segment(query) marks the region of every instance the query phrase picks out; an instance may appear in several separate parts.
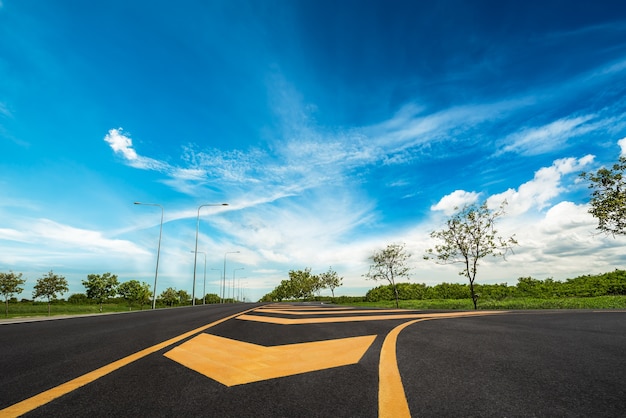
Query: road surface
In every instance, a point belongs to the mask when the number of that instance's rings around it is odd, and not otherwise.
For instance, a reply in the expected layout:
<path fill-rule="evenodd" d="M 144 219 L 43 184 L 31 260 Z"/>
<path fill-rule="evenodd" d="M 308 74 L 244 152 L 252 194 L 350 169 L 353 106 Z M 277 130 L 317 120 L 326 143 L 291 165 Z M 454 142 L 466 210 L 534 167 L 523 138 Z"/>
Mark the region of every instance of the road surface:
<path fill-rule="evenodd" d="M 444 416 L 509 417 L 547 416 L 588 417 L 623 417 L 626 406 L 626 311 L 576 311 L 452 312 L 360 309 L 326 305 L 269 305 L 235 304 L 213 305 L 26 323 L 0 324 L 0 416 L 48 417 L 53 416 L 93 417 L 110 416 L 321 417 L 440 417 Z"/>

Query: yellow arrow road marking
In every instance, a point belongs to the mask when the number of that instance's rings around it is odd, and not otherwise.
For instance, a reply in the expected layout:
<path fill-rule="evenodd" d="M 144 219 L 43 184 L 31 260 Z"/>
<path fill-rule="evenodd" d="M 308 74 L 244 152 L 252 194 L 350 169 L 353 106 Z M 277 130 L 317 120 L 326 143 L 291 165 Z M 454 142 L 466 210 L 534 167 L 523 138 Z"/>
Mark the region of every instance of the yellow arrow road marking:
<path fill-rule="evenodd" d="M 165 353 L 166 357 L 227 386 L 231 386 L 288 376 L 358 363 L 375 339 L 376 335 L 267 347 L 207 334 L 201 334 Z"/>

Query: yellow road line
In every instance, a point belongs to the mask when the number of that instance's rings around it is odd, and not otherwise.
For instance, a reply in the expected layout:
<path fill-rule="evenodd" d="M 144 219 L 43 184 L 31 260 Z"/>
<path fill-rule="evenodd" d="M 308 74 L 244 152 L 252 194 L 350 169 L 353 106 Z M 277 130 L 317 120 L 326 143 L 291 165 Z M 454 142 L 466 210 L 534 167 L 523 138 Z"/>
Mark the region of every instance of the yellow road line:
<path fill-rule="evenodd" d="M 472 316 L 488 315 L 505 313 L 507 311 L 470 311 L 472 312 L 438 313 L 404 314 L 380 315 L 348 316 L 342 317 L 306 318 L 286 318 L 257 315 L 250 315 L 246 314 L 238 316 L 236 319 L 283 325 L 308 324 L 325 323 L 353 322 L 364 321 L 390 320 L 407 319 L 436 318 L 446 318 Z"/>
<path fill-rule="evenodd" d="M 276 309 L 288 311 L 295 310 L 346 310 L 346 307 L 333 307 L 321 305 L 319 306 L 305 306 L 283 305 L 264 305 L 266 306 L 259 307 L 258 310 L 272 309 Z"/>
<path fill-rule="evenodd" d="M 304 310 L 294 310 L 290 309 L 286 310 L 278 309 L 258 309 L 257 312 L 261 313 L 272 313 L 290 315 L 328 315 L 351 314 L 376 313 L 384 313 L 405 312 L 408 310 L 404 309 L 390 309 L 386 310 L 376 309 L 369 309 L 365 310 L 355 309 L 348 309 L 342 308 L 334 310 L 328 310 L 321 308 L 324 310 L 314 310 L 310 309 Z"/>
<path fill-rule="evenodd" d="M 397 338 L 400 332 L 407 327 L 418 322 L 430 320 L 456 318 L 472 316 L 489 315 L 504 313 L 509 313 L 506 311 L 477 311 L 473 312 L 454 313 L 450 315 L 442 315 L 423 318 L 408 321 L 396 327 L 386 336 L 381 349 L 379 364 L 379 394 L 378 398 L 379 414 L 379 418 L 410 418 L 411 415 L 398 366 L 396 352 Z"/>
<path fill-rule="evenodd" d="M 406 322 L 393 329 L 385 338 L 381 351 L 379 365 L 379 384 L 378 407 L 380 418 L 410 418 L 411 416 L 400 374 L 396 356 L 396 346 L 398 334 L 406 327 L 417 322 L 429 320 L 434 318 L 424 318 Z"/>
<path fill-rule="evenodd" d="M 20 402 L 0 410 L 0 417 L 16 417 L 22 415 L 90 383 L 114 371 L 146 356 L 178 342 L 191 336 L 235 317 L 242 313 L 238 313 L 190 331 L 135 353 L 71 380 Z M 241 312 L 244 313 L 252 311 L 254 308 Z"/>

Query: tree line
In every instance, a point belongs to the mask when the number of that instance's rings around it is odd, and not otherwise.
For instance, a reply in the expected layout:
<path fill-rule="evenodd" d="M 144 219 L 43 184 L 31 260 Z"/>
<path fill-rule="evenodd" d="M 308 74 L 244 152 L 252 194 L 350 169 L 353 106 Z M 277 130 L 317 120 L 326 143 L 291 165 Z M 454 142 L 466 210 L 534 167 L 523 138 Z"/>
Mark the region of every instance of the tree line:
<path fill-rule="evenodd" d="M 339 276 L 331 267 L 328 271 L 317 275 L 311 273 L 311 268 L 306 268 L 303 270 L 289 270 L 289 279 L 284 280 L 273 290 L 260 299 L 261 302 L 266 302 L 296 299 L 306 300 L 312 298 L 315 294 L 319 294 L 324 289 L 330 289 L 334 298 L 334 289 L 341 286 L 343 278 Z"/>
<path fill-rule="evenodd" d="M 616 270 L 615 271 L 596 275 L 585 275 L 563 281 L 557 281 L 551 278 L 541 280 L 530 277 L 519 277 L 516 285 L 508 285 L 507 283 L 474 285 L 477 299 L 488 300 L 502 300 L 508 298 L 521 298 L 526 297 L 542 299 L 547 299 L 567 297 L 587 297 L 621 295 L 626 295 L 626 270 Z M 432 286 L 421 283 L 408 283 L 404 282 L 396 284 L 395 289 L 390 285 L 384 285 L 371 289 L 366 293 L 365 300 L 371 302 L 388 301 L 395 300 L 397 290 L 398 300 L 456 299 L 466 299 L 471 297 L 470 289 L 468 284 L 452 283 L 442 283 Z"/>
<path fill-rule="evenodd" d="M 100 312 L 103 310 L 103 304 L 118 297 L 124 300 L 129 307 L 138 306 L 141 310 L 146 305 L 150 305 L 153 295 L 150 285 L 135 279 L 120 283 L 117 275 L 108 272 L 103 274 L 90 274 L 82 282 L 86 292 L 73 294 L 68 297 L 67 302 L 74 304 L 98 303 Z M 68 283 L 65 277 L 51 271 L 37 279 L 32 296 L 33 300 L 44 299 L 48 304 L 48 315 L 50 315 L 50 306 L 61 296 L 69 291 Z M 0 295 L 4 297 L 5 307 L 5 316 L 9 315 L 9 301 L 18 301 L 15 297 L 23 292 L 26 281 L 22 273 L 8 272 L 0 272 Z M 192 297 L 186 291 L 168 287 L 158 296 L 157 300 L 160 304 L 168 306 L 185 305 L 190 303 Z M 219 297 L 215 294 L 207 294 L 201 301 L 208 303 L 219 303 Z"/>

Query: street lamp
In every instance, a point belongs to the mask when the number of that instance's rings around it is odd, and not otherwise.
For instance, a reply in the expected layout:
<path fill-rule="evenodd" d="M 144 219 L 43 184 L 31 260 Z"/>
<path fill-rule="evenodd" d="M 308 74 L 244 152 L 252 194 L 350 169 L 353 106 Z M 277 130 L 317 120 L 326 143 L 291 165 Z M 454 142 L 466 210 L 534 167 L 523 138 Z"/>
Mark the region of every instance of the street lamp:
<path fill-rule="evenodd" d="M 221 303 L 224 303 L 224 299 L 226 287 L 225 277 L 226 271 L 226 256 L 227 254 L 231 254 L 240 253 L 240 251 L 233 251 L 231 252 L 226 252 L 224 255 L 224 264 L 222 280 L 221 293 Z"/>
<path fill-rule="evenodd" d="M 243 268 L 237 268 L 233 269 L 233 277 L 232 286 L 233 302 L 235 299 L 235 272 L 238 270 L 244 270 L 245 268 L 241 267 Z"/>
<path fill-rule="evenodd" d="M 161 208 L 161 214 L 160 229 L 158 245 L 156 265 L 154 285 L 153 294 L 152 309 L 155 309 L 156 305 L 156 299 L 157 283 L 158 271 L 160 252 L 160 247 L 162 234 L 163 218 L 164 210 L 162 205 L 153 203 L 134 202 L 135 206 L 136 205 L 157 206 Z"/>
<path fill-rule="evenodd" d="M 228 203 L 224 203 L 220 204 L 204 204 L 199 206 L 197 211 L 197 215 L 196 236 L 195 243 L 194 266 L 193 280 L 192 297 L 192 306 L 195 305 L 195 298 L 196 276 L 197 253 L 198 245 L 199 219 L 200 211 L 201 208 L 207 206 L 228 206 Z"/>
<path fill-rule="evenodd" d="M 201 252 L 201 251 L 197 253 L 202 253 L 204 256 L 204 276 L 203 295 L 203 304 L 204 304 L 207 302 L 205 301 L 206 297 L 206 252 Z M 191 251 L 192 253 L 195 251 Z"/>

